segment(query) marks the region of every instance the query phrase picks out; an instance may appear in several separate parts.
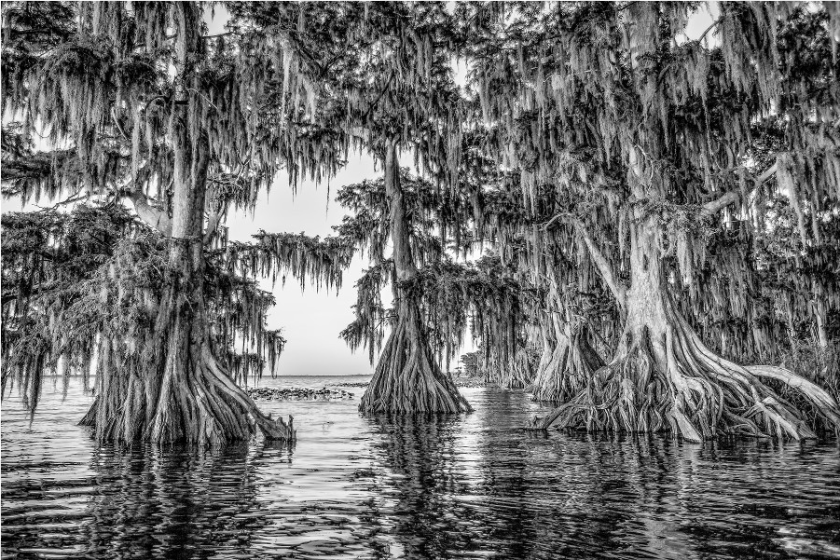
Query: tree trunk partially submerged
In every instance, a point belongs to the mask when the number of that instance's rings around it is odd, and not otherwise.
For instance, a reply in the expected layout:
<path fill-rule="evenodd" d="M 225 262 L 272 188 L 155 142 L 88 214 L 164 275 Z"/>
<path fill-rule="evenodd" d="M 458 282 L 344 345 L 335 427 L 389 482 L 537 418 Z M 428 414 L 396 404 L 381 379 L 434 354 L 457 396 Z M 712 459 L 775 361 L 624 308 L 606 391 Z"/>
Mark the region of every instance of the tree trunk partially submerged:
<path fill-rule="evenodd" d="M 533 371 L 533 366 L 529 359 L 527 348 L 519 348 L 508 366 L 508 370 L 504 376 L 495 383 L 500 387 L 506 389 L 524 389 L 529 386 L 532 379 Z"/>
<path fill-rule="evenodd" d="M 103 382 L 98 382 L 99 394 L 79 425 L 94 427 L 94 437 L 101 442 L 122 442 L 147 441 L 160 444 L 182 443 L 218 447 L 230 442 L 246 440 L 259 433 L 269 440 L 293 441 L 295 437 L 291 416 L 288 424 L 281 419 L 274 420 L 260 412 L 251 398 L 231 380 L 206 348 L 200 348 L 190 345 L 168 360 L 163 375 L 151 373 L 146 377 L 132 373 L 127 382 L 111 365 L 101 371 Z M 173 335 L 170 340 L 177 345 L 177 336 Z"/>
<path fill-rule="evenodd" d="M 553 341 L 546 337 L 543 355 L 532 387 L 533 399 L 542 401 L 563 402 L 570 399 L 581 390 L 596 371 L 605 364 L 589 343 L 585 327 L 562 326 L 555 318 Z"/>
<path fill-rule="evenodd" d="M 360 411 L 368 413 L 390 413 L 401 414 L 424 413 L 458 413 L 472 410 L 457 388 L 449 375 L 441 371 L 432 353 L 422 315 L 419 297 L 412 284 L 418 273 L 411 252 L 408 224 L 400 181 L 397 154 L 397 142 L 393 140 L 388 142 L 385 161 L 385 185 L 390 207 L 391 236 L 394 247 L 393 252 L 397 300 L 397 320 L 380 357 L 373 378 L 361 400 Z"/>
<path fill-rule="evenodd" d="M 587 386 L 544 418 L 535 420 L 535 426 L 541 428 L 555 427 L 620 433 L 669 431 L 689 441 L 698 442 L 721 436 L 742 436 L 791 438 L 797 440 L 817 437 L 807 423 L 804 414 L 764 382 L 771 379 L 800 393 L 827 425 L 840 430 L 840 410 L 836 401 L 824 390 L 802 377 L 781 368 L 766 366 L 744 367 L 724 359 L 707 348 L 674 306 L 661 273 L 659 238 L 662 233 L 655 217 L 645 217 L 631 228 L 631 286 L 626 298 L 627 320 L 619 346 L 611 362 L 595 372 Z"/>
<path fill-rule="evenodd" d="M 100 343 L 96 401 L 82 422 L 93 427 L 98 441 L 148 441 L 161 444 L 182 443 L 213 446 L 246 439 L 260 432 L 268 439 L 294 440 L 294 431 L 290 423 L 271 419 L 260 412 L 251 398 L 235 384 L 213 355 L 211 340 L 211 327 L 207 315 L 204 290 L 205 262 L 203 240 L 204 215 L 209 161 L 209 140 L 204 132 L 193 136 L 186 113 L 182 110 L 172 135 L 174 158 L 172 218 L 163 234 L 169 236 L 169 259 L 160 301 L 155 312 L 157 318 L 148 335 L 140 342 L 141 350 L 125 360 L 119 353 L 121 342 L 103 337 Z"/>
<path fill-rule="evenodd" d="M 626 314 L 626 325 L 612 362 L 595 372 L 586 388 L 534 425 L 544 428 L 555 426 L 593 431 L 630 432 L 668 431 L 690 441 L 698 442 L 720 436 L 745 436 L 801 439 L 817 437 L 807 424 L 804 413 L 764 382 L 769 379 L 797 391 L 828 426 L 840 431 L 840 407 L 827 392 L 807 380 L 780 368 L 744 367 L 722 358 L 707 348 L 673 304 L 662 264 L 664 226 L 656 209 L 671 204 L 666 195 L 676 176 L 662 170 L 669 149 L 662 140 L 662 123 L 653 109 L 661 95 L 652 55 L 657 53 L 660 16 L 656 4 L 634 3 L 630 17 L 633 22 L 628 34 L 631 68 L 637 72 L 634 85 L 643 109 L 624 145 L 633 212 L 630 233 L 630 287 L 627 291 L 608 262 L 603 259 L 583 226 L 578 228 L 603 277 Z M 730 203 L 723 198 L 703 208 L 702 217 L 708 217 Z"/>
<path fill-rule="evenodd" d="M 219 446 L 232 441 L 246 440 L 259 432 L 268 439 L 294 440 L 294 432 L 291 421 L 273 420 L 260 412 L 251 398 L 234 382 L 213 355 L 210 342 L 210 331 L 203 298 L 202 275 L 203 257 L 200 239 L 190 243 L 174 238 L 170 255 L 172 268 L 158 312 L 158 322 L 144 358 L 132 358 L 126 363 L 118 363 L 119 356 L 111 347 L 113 341 L 102 339 L 97 379 L 97 398 L 80 424 L 94 427 L 97 441 L 147 441 L 164 444 L 179 443 Z"/>
<path fill-rule="evenodd" d="M 400 302 L 398 320 L 382 352 L 373 377 L 361 401 L 360 410 L 369 413 L 389 413 L 402 414 L 425 413 L 458 413 L 472 411 L 471 407 L 460 393 L 449 375 L 441 371 L 431 351 L 425 332 L 418 301 L 406 293 L 406 299 Z"/>

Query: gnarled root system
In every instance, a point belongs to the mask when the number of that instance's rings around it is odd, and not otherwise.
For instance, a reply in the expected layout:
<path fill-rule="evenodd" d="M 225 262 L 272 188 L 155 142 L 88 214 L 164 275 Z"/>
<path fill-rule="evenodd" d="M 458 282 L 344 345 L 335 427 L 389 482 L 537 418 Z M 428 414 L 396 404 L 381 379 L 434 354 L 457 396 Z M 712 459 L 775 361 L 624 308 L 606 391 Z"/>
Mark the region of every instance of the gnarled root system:
<path fill-rule="evenodd" d="M 534 427 L 545 429 L 552 427 L 617 432 L 644 432 L 669 431 L 687 440 L 697 442 L 725 435 L 802 439 L 816 437 L 812 428 L 807 424 L 804 414 L 764 382 L 771 379 L 800 393 L 829 427 L 840 428 L 840 411 L 837 403 L 827 392 L 804 378 L 782 368 L 770 366 L 741 366 L 721 358 L 708 349 L 685 321 L 668 306 L 668 322 L 656 330 L 652 324 L 639 329 L 629 329 L 613 361 L 596 372 L 588 383 L 567 402 L 541 419 L 535 419 Z"/>
<path fill-rule="evenodd" d="M 98 395 L 91 408 L 79 424 L 94 427 L 97 441 L 151 441 L 157 443 L 170 443 L 181 442 L 212 446 L 219 446 L 228 442 L 247 439 L 259 432 L 268 439 L 292 441 L 295 436 L 291 417 L 288 424 L 281 419 L 274 420 L 260 412 L 251 398 L 225 373 L 207 348 L 196 345 L 191 350 L 178 352 L 174 347 L 169 349 L 162 377 L 139 367 L 124 367 L 118 372 L 115 362 L 101 364 L 97 381 Z M 110 361 L 112 354 L 106 350 L 100 353 L 103 359 Z M 173 347 L 183 341 L 172 340 Z"/>
<path fill-rule="evenodd" d="M 604 365 L 603 361 L 589 344 L 586 336 L 585 329 L 579 329 L 570 336 L 558 336 L 556 343 L 549 356 L 541 361 L 535 380 L 532 386 L 534 400 L 561 402 L 572 399 L 592 377 L 593 373 Z"/>
<path fill-rule="evenodd" d="M 397 325 L 392 332 L 381 355 L 373 377 L 361 401 L 360 410 L 367 413 L 393 413 L 400 414 L 423 413 L 455 413 L 468 412 L 472 409 L 449 376 L 441 371 L 433 357 L 424 333 L 418 305 L 404 302 Z"/>

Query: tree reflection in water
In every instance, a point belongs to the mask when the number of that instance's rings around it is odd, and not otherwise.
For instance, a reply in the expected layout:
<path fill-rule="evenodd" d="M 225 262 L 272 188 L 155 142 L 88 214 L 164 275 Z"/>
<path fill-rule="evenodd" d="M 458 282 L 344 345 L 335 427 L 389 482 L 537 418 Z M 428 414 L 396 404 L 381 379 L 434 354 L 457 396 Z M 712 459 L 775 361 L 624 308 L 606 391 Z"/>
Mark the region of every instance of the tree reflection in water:
<path fill-rule="evenodd" d="M 610 551 L 639 552 L 641 557 L 663 553 L 660 534 L 667 530 L 660 521 L 638 516 L 638 502 L 653 503 L 666 498 L 656 479 L 665 476 L 666 450 L 652 448 L 646 440 L 630 444 L 588 436 L 582 438 L 536 435 L 502 425 L 495 429 L 490 416 L 478 420 L 487 424 L 474 441 L 465 440 L 462 419 L 397 418 L 377 421 L 382 438 L 376 449 L 382 463 L 390 469 L 390 475 L 376 482 L 393 484 L 395 536 L 408 557 L 439 558 L 479 555 L 519 558 L 593 557 Z"/>
<path fill-rule="evenodd" d="M 93 464 L 97 477 L 97 491 L 92 497 L 89 511 L 90 517 L 83 528 L 87 541 L 87 552 L 90 556 L 113 558 L 207 558 L 218 556 L 250 555 L 253 536 L 267 525 L 259 505 L 254 464 L 264 453 L 286 454 L 283 448 L 249 448 L 247 444 L 229 446 L 217 451 L 194 452 L 172 449 L 102 447 L 94 454 Z"/>
<path fill-rule="evenodd" d="M 480 525 L 458 530 L 459 525 L 472 524 L 457 496 L 466 494 L 466 485 L 459 476 L 456 457 L 458 417 L 427 418 L 406 416 L 385 420 L 381 417 L 376 419 L 381 436 L 374 446 L 376 461 L 391 471 L 380 481 L 393 485 L 395 538 L 402 546 L 397 548 L 409 557 L 435 558 L 452 556 L 451 551 L 472 549 L 471 541 L 477 537 L 477 529 Z"/>
<path fill-rule="evenodd" d="M 785 501 L 779 492 L 781 481 L 765 484 L 763 476 L 778 477 L 790 456 L 768 462 L 768 451 L 758 443 L 681 444 L 667 438 L 594 436 L 582 434 L 531 435 L 489 415 L 474 414 L 468 419 L 455 417 L 433 420 L 424 418 L 378 419 L 375 426 L 381 437 L 375 448 L 375 461 L 387 467 L 388 473 L 376 480 L 380 494 L 393 496 L 393 506 L 382 510 L 394 527 L 392 535 L 408 558 L 447 558 L 476 555 L 509 558 L 699 558 L 725 551 L 725 557 L 744 557 L 757 550 L 770 557 L 783 557 L 790 544 L 748 504 Z M 723 460 L 715 450 L 720 447 L 733 464 L 730 472 L 715 475 L 714 470 Z M 775 519 L 784 519 L 795 497 L 791 495 L 778 512 L 767 506 Z M 482 422 L 481 429 L 465 429 L 464 422 Z M 739 515 L 745 506 L 753 509 Z"/>

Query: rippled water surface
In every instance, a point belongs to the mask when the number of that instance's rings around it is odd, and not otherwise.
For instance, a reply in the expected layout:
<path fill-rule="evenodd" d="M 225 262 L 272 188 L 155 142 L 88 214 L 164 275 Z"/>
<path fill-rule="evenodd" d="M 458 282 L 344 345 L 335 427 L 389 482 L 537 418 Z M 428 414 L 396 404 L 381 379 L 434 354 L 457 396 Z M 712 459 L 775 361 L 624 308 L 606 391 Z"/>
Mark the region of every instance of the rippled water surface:
<path fill-rule="evenodd" d="M 351 388 L 357 398 L 347 401 L 261 402 L 265 411 L 294 416 L 299 440 L 293 448 L 239 445 L 214 454 L 97 447 L 77 424 L 91 400 L 72 386 L 64 401 L 59 390 L 48 388 L 31 426 L 17 399 L 7 396 L 2 409 L 2 549 L 4 558 L 70 557 L 91 558 L 448 558 L 471 557 L 538 558 L 840 558 L 840 454 L 836 442 L 776 445 L 751 441 L 700 445 L 680 444 L 664 438 L 617 440 L 560 434 L 536 436 L 521 429 L 528 417 L 542 410 L 522 393 L 490 389 L 461 389 L 477 411 L 469 415 L 430 422 L 375 420 L 358 415 L 356 408 L 363 389 Z M 344 378 L 281 378 L 264 384 L 321 387 Z"/>

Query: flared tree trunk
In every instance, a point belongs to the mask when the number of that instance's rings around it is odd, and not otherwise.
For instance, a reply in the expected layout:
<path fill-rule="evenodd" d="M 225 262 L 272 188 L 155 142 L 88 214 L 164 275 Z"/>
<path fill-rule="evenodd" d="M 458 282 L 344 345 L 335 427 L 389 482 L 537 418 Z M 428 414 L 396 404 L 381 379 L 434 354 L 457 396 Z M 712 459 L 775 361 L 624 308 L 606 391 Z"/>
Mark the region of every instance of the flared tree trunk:
<path fill-rule="evenodd" d="M 460 393 L 449 375 L 441 371 L 431 351 L 426 335 L 418 299 L 407 291 L 402 292 L 398 308 L 398 318 L 381 355 L 372 380 L 361 401 L 360 408 L 363 412 L 408 414 L 415 413 L 457 413 L 470 411 L 471 407 Z"/>
<path fill-rule="evenodd" d="M 360 403 L 360 410 L 369 413 L 457 413 L 471 411 L 471 407 L 460 394 L 449 374 L 441 371 L 431 350 L 422 316 L 420 297 L 412 283 L 418 276 L 410 248 L 409 231 L 402 189 L 400 183 L 396 141 L 388 141 L 385 163 L 385 185 L 390 207 L 391 235 L 396 276 L 397 320 L 377 364 L 373 378 Z"/>
<path fill-rule="evenodd" d="M 155 324 L 139 355 L 127 362 L 120 358 L 119 342 L 102 338 L 97 379 L 97 398 L 81 424 L 94 426 L 96 438 L 100 441 L 148 441 L 156 443 L 185 443 L 216 446 L 232 441 L 248 439 L 259 431 L 270 439 L 293 440 L 295 432 L 290 424 L 264 416 L 245 392 L 237 386 L 213 355 L 210 339 L 210 330 L 204 298 L 204 250 L 202 240 L 204 202 L 208 161 L 207 137 L 202 134 L 194 151 L 183 125 L 176 134 L 173 211 L 168 268 Z"/>
<path fill-rule="evenodd" d="M 629 168 L 628 179 L 636 202 L 630 227 L 631 247 L 630 260 L 631 284 L 626 291 L 603 258 L 595 258 L 604 279 L 626 311 L 626 324 L 615 355 L 609 364 L 595 372 L 587 387 L 537 424 L 542 427 L 557 426 L 619 432 L 643 432 L 667 430 L 690 441 L 700 441 L 723 435 L 741 435 L 801 439 L 816 436 L 805 420 L 805 413 L 789 402 L 765 383 L 768 379 L 797 391 L 828 425 L 840 431 L 840 408 L 827 392 L 805 379 L 781 368 L 766 366 L 744 367 L 722 358 L 708 349 L 673 304 L 663 272 L 662 257 L 663 226 L 657 213 L 644 208 L 668 202 L 663 195 L 668 181 L 651 162 L 659 162 L 666 148 L 662 143 L 661 128 L 657 112 L 651 110 L 658 92 L 657 73 L 652 71 L 653 54 L 657 46 L 658 6 L 642 3 L 633 6 L 633 23 L 629 34 L 631 65 L 640 70 L 635 84 L 645 110 L 627 152 Z M 595 257 L 591 241 L 581 232 Z"/>
<path fill-rule="evenodd" d="M 523 389 L 529 386 L 533 379 L 534 371 L 533 364 L 530 358 L 529 352 L 527 347 L 518 347 L 506 368 L 500 364 L 505 362 L 500 362 L 496 368 L 498 380 L 494 382 L 500 387 L 507 389 Z"/>
<path fill-rule="evenodd" d="M 537 371 L 536 377 L 532 386 L 533 399 L 543 401 L 565 402 L 570 399 L 587 384 L 593 373 L 604 365 L 603 360 L 591 346 L 584 326 L 573 327 L 567 324 L 564 325 L 558 317 L 552 317 L 553 336 L 544 335 L 544 352 Z"/>
<path fill-rule="evenodd" d="M 799 392 L 830 427 L 840 428 L 840 411 L 836 402 L 827 392 L 805 379 L 779 367 L 767 366 L 740 366 L 717 355 L 707 348 L 673 305 L 662 270 L 660 237 L 663 233 L 657 217 L 641 215 L 641 210 L 631 229 L 631 285 L 626 295 L 627 320 L 619 345 L 611 362 L 596 372 L 587 387 L 536 424 L 541 427 L 557 426 L 591 431 L 634 432 L 669 431 L 691 441 L 700 441 L 723 435 L 742 435 L 799 439 L 816 437 L 803 413 L 764 382 L 772 380 Z"/>

